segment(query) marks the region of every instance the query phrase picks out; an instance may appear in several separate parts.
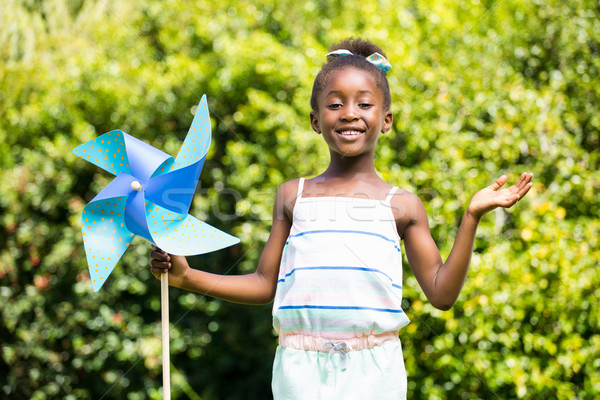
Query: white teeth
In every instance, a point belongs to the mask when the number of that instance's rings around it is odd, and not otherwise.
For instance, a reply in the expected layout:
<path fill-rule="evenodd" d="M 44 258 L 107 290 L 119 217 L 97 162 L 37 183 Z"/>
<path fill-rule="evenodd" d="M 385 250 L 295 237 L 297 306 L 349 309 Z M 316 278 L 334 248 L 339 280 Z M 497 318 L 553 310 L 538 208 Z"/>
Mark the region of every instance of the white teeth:
<path fill-rule="evenodd" d="M 339 134 L 344 135 L 359 135 L 363 133 L 359 131 L 354 131 L 348 130 L 350 131 L 343 131 L 339 132 Z"/>

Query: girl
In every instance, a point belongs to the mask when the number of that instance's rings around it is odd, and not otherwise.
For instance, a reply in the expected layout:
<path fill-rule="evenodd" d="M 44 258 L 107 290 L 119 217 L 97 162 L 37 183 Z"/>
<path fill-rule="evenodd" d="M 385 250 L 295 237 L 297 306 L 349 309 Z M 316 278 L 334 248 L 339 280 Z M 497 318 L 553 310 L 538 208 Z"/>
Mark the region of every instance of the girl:
<path fill-rule="evenodd" d="M 284 183 L 278 190 L 274 207 L 272 229 L 255 273 L 239 276 L 221 276 L 190 268 L 184 257 L 167 254 L 156 248 L 151 253 L 152 272 L 157 278 L 168 269 L 170 285 L 239 303 L 260 304 L 273 301 L 273 325 L 279 333 L 279 344 L 274 361 L 272 385 L 274 399 L 406 399 L 406 376 L 398 331 L 409 322 L 401 307 L 402 273 L 400 241 L 403 241 L 410 266 L 429 301 L 437 308 L 447 310 L 455 303 L 466 278 L 478 222 L 483 215 L 497 207 L 510 207 L 527 193 L 531 186 L 532 174 L 523 173 L 516 185 L 500 190 L 508 179 L 502 175 L 491 185 L 475 194 L 467 208 L 448 259 L 444 263 L 430 234 L 426 212 L 421 201 L 416 195 L 389 185 L 378 177 L 374 168 L 374 153 L 379 135 L 390 130 L 393 122 L 390 93 L 385 73 L 391 68 L 382 50 L 372 43 L 358 39 L 348 39 L 332 47 L 328 60 L 315 79 L 311 100 L 311 127 L 323 137 L 330 150 L 330 164 L 322 174 L 312 179 L 302 178 Z"/>

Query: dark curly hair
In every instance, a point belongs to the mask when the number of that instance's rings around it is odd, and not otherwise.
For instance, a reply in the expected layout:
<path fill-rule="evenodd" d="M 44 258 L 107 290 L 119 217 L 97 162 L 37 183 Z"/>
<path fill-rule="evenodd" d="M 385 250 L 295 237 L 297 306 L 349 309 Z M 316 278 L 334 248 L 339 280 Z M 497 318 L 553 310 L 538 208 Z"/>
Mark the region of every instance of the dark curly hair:
<path fill-rule="evenodd" d="M 381 48 L 371 42 L 358 38 L 348 38 L 330 47 L 329 51 L 333 51 L 343 49 L 350 51 L 353 55 L 341 56 L 330 58 L 317 75 L 314 81 L 310 103 L 313 112 L 318 110 L 317 98 L 326 85 L 330 75 L 336 71 L 349 66 L 366 71 L 372 75 L 376 82 L 377 87 L 383 93 L 384 101 L 383 105 L 386 112 L 390 109 L 391 101 L 391 96 L 386 74 L 370 62 L 365 58 L 376 52 L 387 58 L 385 54 Z"/>

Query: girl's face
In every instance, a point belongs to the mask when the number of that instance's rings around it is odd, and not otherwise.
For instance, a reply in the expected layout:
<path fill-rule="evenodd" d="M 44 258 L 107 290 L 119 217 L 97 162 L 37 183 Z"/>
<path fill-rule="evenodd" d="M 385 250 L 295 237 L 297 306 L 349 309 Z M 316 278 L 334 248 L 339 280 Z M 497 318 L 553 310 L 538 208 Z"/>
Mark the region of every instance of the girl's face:
<path fill-rule="evenodd" d="M 318 110 L 311 112 L 311 125 L 316 132 L 322 134 L 331 151 L 346 157 L 350 157 L 373 152 L 380 132 L 387 132 L 391 127 L 393 120 L 392 112 L 383 110 L 383 95 L 377 87 L 375 80 L 368 72 L 352 67 L 346 67 L 331 74 L 326 86 L 318 97 Z"/>

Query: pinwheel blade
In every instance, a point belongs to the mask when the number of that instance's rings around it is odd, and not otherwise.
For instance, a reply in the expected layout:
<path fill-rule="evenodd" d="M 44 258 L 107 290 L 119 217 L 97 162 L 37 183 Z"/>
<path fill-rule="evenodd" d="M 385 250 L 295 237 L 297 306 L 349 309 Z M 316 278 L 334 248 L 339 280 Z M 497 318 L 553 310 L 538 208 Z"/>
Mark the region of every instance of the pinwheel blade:
<path fill-rule="evenodd" d="M 194 162 L 203 159 L 206 155 L 210 146 L 211 138 L 211 126 L 206 97 L 204 94 L 197 107 L 195 115 L 183 144 L 175 160 L 175 169 L 181 168 L 186 165 L 188 165 L 190 161 Z"/>
<path fill-rule="evenodd" d="M 193 255 L 206 253 L 218 250 L 239 243 L 239 239 L 219 230 L 204 222 L 188 214 L 182 214 L 173 212 L 154 203 L 151 203 L 146 206 L 146 213 L 148 222 L 148 226 L 153 240 L 158 247 L 169 253 L 179 255 Z"/>
<path fill-rule="evenodd" d="M 204 161 L 204 158 L 194 163 L 183 168 L 177 169 L 164 175 L 156 176 L 150 179 L 144 191 L 148 201 L 154 202 L 163 207 L 179 213 L 186 214 L 189 210 L 196 188 L 197 184 Z"/>
<path fill-rule="evenodd" d="M 102 190 L 102 191 L 95 196 L 90 203 L 112 198 L 117 197 L 117 198 L 127 196 L 132 191 L 131 187 L 131 183 L 136 179 L 127 173 L 121 173 L 115 178 L 106 186 Z"/>
<path fill-rule="evenodd" d="M 131 173 L 129 162 L 126 152 L 124 137 L 122 130 L 114 130 L 76 147 L 73 151 L 74 154 L 95 165 L 109 172 L 114 175 L 118 175 L 123 172 Z"/>
<path fill-rule="evenodd" d="M 127 228 L 124 223 L 126 196 L 94 201 L 85 206 L 82 215 L 82 234 L 92 286 L 95 291 L 100 289 L 129 245 L 134 236 Z"/>
<path fill-rule="evenodd" d="M 154 177 L 168 173 L 192 165 L 197 162 L 203 163 L 210 146 L 211 138 L 211 126 L 209 113 L 206 99 L 206 95 L 203 95 L 196 109 L 195 115 L 186 137 L 176 158 L 167 160 L 157 168 L 152 177 Z M 201 170 L 201 164 L 199 169 Z"/>
<path fill-rule="evenodd" d="M 123 133 L 124 141 L 127 153 L 131 166 L 131 175 L 135 176 L 142 184 L 146 184 L 147 182 L 160 166 L 173 157 L 140 140 L 126 133 Z"/>

